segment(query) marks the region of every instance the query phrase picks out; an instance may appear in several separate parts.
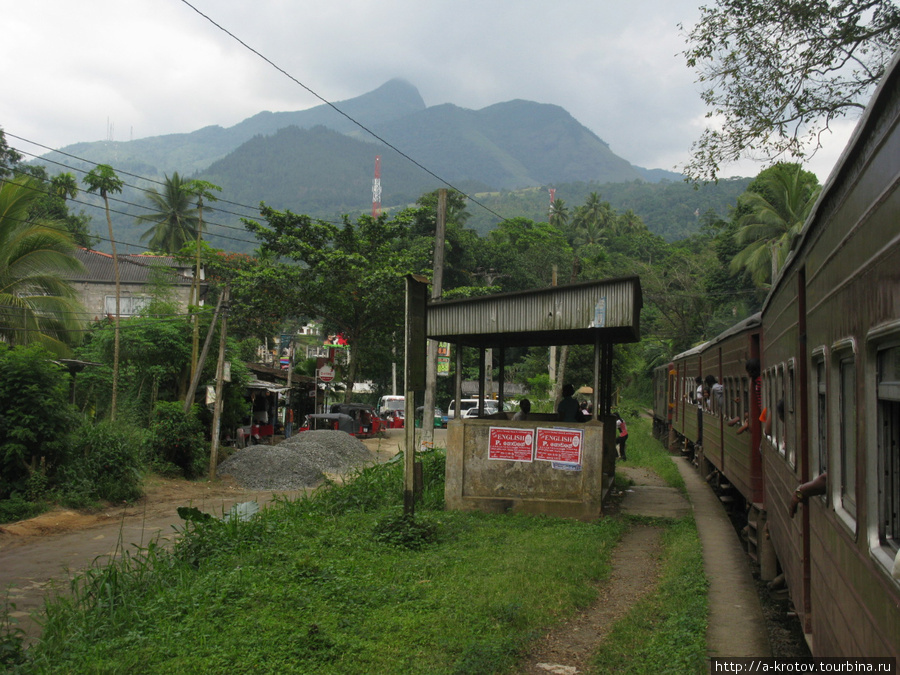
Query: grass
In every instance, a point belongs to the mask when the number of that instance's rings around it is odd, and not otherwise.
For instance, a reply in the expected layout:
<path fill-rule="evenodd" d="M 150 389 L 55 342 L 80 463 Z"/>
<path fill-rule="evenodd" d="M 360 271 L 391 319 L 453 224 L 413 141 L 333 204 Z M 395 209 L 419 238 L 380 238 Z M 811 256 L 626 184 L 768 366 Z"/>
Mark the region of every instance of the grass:
<path fill-rule="evenodd" d="M 48 602 L 42 640 L 29 650 L 21 672 L 54 673 L 313 673 L 466 674 L 515 672 L 527 648 L 539 634 L 596 600 L 595 582 L 608 576 L 610 554 L 626 529 L 635 525 L 627 519 L 605 518 L 590 524 L 555 518 L 442 511 L 444 454 L 437 450 L 424 456 L 425 494 L 414 522 L 402 516 L 402 462 L 360 470 L 354 480 L 294 501 L 280 500 L 250 520 L 192 519 L 172 552 L 157 546 L 123 552 L 120 561 L 88 571 L 72 582 L 71 593 Z M 595 665 L 597 673 L 629 668 L 629 672 L 666 672 L 661 659 L 690 668 L 705 656 L 705 588 L 693 520 L 666 521 L 663 582 L 617 626 Z M 629 441 L 629 463 L 651 466 L 673 464 L 638 421 Z"/>

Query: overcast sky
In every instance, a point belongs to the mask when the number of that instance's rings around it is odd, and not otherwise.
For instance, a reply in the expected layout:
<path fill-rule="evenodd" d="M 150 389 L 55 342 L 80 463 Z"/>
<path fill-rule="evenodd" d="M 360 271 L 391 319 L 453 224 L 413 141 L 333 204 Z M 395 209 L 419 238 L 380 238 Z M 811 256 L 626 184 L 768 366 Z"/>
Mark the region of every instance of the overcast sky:
<path fill-rule="evenodd" d="M 191 0 L 192 5 L 327 101 L 336 102 L 366 93 L 397 76 L 417 86 L 427 106 L 449 103 L 472 109 L 518 98 L 559 105 L 609 144 L 613 152 L 638 166 L 679 170 L 706 122 L 695 75 L 683 62 L 684 31 L 698 19 L 701 0 L 558 0 L 554 3 L 532 0 Z M 81 141 L 124 140 L 193 130 L 210 125 L 231 126 L 260 111 L 297 111 L 322 102 L 179 0 L 1 0 L 3 27 L 0 43 L 0 126 L 7 132 L 56 148 Z M 808 166 L 824 182 L 853 128 L 845 123 Z M 764 166 L 748 162 L 725 168 L 722 175 L 754 176 Z M 8 137 L 9 145 L 39 154 L 45 152 Z M 428 157 L 415 158 L 428 167 Z"/>

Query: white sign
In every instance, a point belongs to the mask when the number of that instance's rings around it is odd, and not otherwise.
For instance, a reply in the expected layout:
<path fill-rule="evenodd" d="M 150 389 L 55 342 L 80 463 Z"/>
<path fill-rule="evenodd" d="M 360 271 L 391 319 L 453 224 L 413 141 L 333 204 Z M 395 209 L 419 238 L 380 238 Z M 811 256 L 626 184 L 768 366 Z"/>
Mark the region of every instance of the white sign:
<path fill-rule="evenodd" d="M 329 382 L 333 380 L 335 375 L 334 369 L 332 365 L 328 364 L 325 364 L 319 368 L 318 372 L 318 376 L 321 381 L 325 382 Z"/>

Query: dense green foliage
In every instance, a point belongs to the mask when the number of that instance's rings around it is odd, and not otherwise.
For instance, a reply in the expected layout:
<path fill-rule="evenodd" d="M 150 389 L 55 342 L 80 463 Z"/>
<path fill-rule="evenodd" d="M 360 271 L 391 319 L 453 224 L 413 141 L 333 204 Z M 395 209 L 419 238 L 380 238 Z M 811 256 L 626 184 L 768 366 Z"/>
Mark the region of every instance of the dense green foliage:
<path fill-rule="evenodd" d="M 708 6 L 702 6 L 700 21 L 687 32 L 688 49 L 684 53 L 688 66 L 696 69 L 703 87 L 702 96 L 708 107 L 707 117 L 713 120 L 693 147 L 692 159 L 685 170 L 694 180 L 715 180 L 723 165 L 747 156 L 769 160 L 809 157 L 820 145 L 820 138 L 835 120 L 861 113 L 868 96 L 881 79 L 900 42 L 900 7 L 892 0 L 821 0 L 817 2 L 796 2 L 792 0 L 716 0 Z"/>
<path fill-rule="evenodd" d="M 48 353 L 38 346 L 12 348 L 0 341 L 0 500 L 14 495 L 25 496 L 32 476 L 38 481 L 55 470 L 65 453 L 69 436 L 74 424 L 75 417 L 68 403 L 68 376 L 65 370 L 51 361 Z"/>
<path fill-rule="evenodd" d="M 142 481 L 146 466 L 145 451 L 146 439 L 143 430 L 120 423 L 107 421 L 98 422 L 90 421 L 81 424 L 73 435 L 66 459 L 59 470 L 55 482 L 58 486 L 56 491 L 61 501 L 73 507 L 87 507 L 103 501 L 119 503 L 136 501 L 143 494 Z"/>
<path fill-rule="evenodd" d="M 73 288 L 66 278 L 66 274 L 79 270 L 82 266 L 72 255 L 75 245 L 71 235 L 60 221 L 46 218 L 40 201 L 46 195 L 39 181 L 23 175 L 0 183 L 0 341 L 12 344 L 39 343 L 60 356 L 67 356 L 70 345 L 78 340 L 81 308 Z"/>
<path fill-rule="evenodd" d="M 172 402 L 158 401 L 155 407 L 149 430 L 148 444 L 152 457 L 157 463 L 157 467 L 165 471 L 169 467 L 176 467 L 185 478 L 193 478 L 203 473 L 209 458 L 204 454 L 207 446 L 204 440 L 203 427 L 197 416 L 198 410 L 197 405 L 185 413 L 181 402 Z"/>

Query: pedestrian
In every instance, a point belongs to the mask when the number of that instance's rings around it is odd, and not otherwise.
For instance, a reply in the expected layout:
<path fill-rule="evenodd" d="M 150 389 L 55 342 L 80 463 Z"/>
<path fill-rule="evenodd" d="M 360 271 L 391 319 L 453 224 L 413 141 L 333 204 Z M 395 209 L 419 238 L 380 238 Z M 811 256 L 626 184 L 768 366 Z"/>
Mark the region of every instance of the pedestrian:
<path fill-rule="evenodd" d="M 566 422 L 584 422 L 578 403 L 574 398 L 575 391 L 574 386 L 570 384 L 565 384 L 562 390 L 562 398 L 558 406 L 557 411 L 559 421 Z"/>
<path fill-rule="evenodd" d="M 531 404 L 530 399 L 524 398 L 519 402 L 520 410 L 512 417 L 513 421 L 523 421 L 527 420 L 531 409 Z"/>
<path fill-rule="evenodd" d="M 618 457 L 623 461 L 627 461 L 626 454 L 626 444 L 628 437 L 628 433 L 627 426 L 622 418 L 616 413 L 617 421 L 616 420 L 617 435 L 616 444 Z"/>

